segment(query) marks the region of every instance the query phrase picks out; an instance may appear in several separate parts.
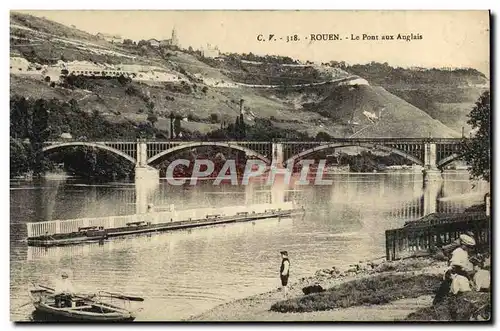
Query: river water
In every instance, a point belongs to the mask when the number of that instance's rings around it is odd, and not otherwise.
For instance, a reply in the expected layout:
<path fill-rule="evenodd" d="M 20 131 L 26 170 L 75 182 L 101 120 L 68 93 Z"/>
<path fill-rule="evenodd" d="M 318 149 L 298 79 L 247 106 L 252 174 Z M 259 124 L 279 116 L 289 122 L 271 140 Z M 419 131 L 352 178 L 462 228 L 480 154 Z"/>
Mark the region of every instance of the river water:
<path fill-rule="evenodd" d="M 61 269 L 70 269 L 75 287 L 83 292 L 95 292 L 100 289 L 138 294 L 146 299 L 140 306 L 133 305 L 132 309 L 142 308 L 136 320 L 161 321 L 183 319 L 200 313 L 222 303 L 274 289 L 280 285 L 278 274 L 280 262 L 279 250 L 288 250 L 291 262 L 291 282 L 313 274 L 317 269 L 344 266 L 363 260 L 385 256 L 384 230 L 404 225 L 405 220 L 421 216 L 429 211 L 425 199 L 433 199 L 435 211 L 460 211 L 473 204 L 482 202 L 483 194 L 490 190 L 486 183 L 468 181 L 468 173 L 445 173 L 443 183 L 433 187 L 431 194 L 422 189 L 422 174 L 332 174 L 333 185 L 290 187 L 285 193 L 286 199 L 292 199 L 306 208 L 306 215 L 280 220 L 272 219 L 116 239 L 102 243 L 45 249 L 28 247 L 24 240 L 26 236 L 26 222 L 87 217 L 130 214 L 135 212 L 135 187 L 133 183 L 115 183 L 91 185 L 77 179 L 45 180 L 38 182 L 11 181 L 10 193 L 11 319 L 17 321 L 29 319 L 32 309 L 31 305 L 19 307 L 29 301 L 27 291 L 32 282 L 50 285 Z M 256 183 L 247 187 L 226 185 L 214 186 L 207 182 L 194 186 L 172 186 L 163 181 L 159 187 L 149 198 L 157 208 L 173 204 L 176 209 L 237 205 L 268 202 L 270 187 Z"/>

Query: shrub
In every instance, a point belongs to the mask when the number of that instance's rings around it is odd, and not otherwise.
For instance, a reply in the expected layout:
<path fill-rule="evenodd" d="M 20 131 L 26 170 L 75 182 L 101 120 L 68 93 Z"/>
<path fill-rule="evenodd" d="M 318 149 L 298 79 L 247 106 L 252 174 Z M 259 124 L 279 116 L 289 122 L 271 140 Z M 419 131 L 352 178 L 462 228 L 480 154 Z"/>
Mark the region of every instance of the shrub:
<path fill-rule="evenodd" d="M 149 101 L 146 103 L 146 107 L 150 110 L 153 110 L 155 106 L 154 102 L 153 101 Z"/>
<path fill-rule="evenodd" d="M 218 115 L 214 113 L 213 113 L 211 114 L 210 115 L 210 119 L 211 123 L 218 123 Z"/>
<path fill-rule="evenodd" d="M 435 293 L 441 282 L 441 277 L 434 275 L 421 275 L 384 275 L 356 280 L 344 283 L 334 288 L 332 288 L 324 292 L 311 294 L 300 297 L 277 302 L 270 307 L 272 311 L 282 312 L 286 313 L 291 312 L 301 312 L 322 311 L 337 308 L 343 308 L 368 304 L 383 304 L 396 300 L 409 297 L 414 298 L 423 295 L 431 294 Z"/>
<path fill-rule="evenodd" d="M 139 95 L 140 93 L 140 91 L 134 86 L 128 86 L 125 91 L 126 94 L 132 96 Z"/>
<path fill-rule="evenodd" d="M 449 296 L 442 302 L 434 306 L 420 309 L 408 315 L 405 319 L 407 321 L 459 321 L 482 320 L 489 320 L 491 317 L 491 294 L 483 292 L 466 292 L 461 295 L 455 296 Z"/>
<path fill-rule="evenodd" d="M 131 78 L 127 77 L 126 78 L 123 74 L 118 77 L 118 82 L 123 86 L 127 85 L 128 84 L 132 82 Z"/>

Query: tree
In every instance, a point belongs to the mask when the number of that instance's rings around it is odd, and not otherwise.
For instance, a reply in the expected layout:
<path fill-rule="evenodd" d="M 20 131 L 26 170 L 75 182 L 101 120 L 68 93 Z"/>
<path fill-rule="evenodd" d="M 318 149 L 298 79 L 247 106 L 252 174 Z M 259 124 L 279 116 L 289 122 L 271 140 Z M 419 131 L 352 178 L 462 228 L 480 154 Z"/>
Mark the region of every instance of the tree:
<path fill-rule="evenodd" d="M 181 132 L 181 118 L 180 116 L 176 116 L 174 122 L 174 131 L 175 137 L 178 137 Z"/>
<path fill-rule="evenodd" d="M 213 123 L 217 123 L 219 121 L 218 116 L 216 113 L 212 113 L 211 115 L 210 113 L 210 122 Z"/>
<path fill-rule="evenodd" d="M 128 77 L 125 77 L 123 74 L 118 77 L 118 81 L 122 86 L 126 86 L 127 84 L 131 83 L 132 79 Z"/>
<path fill-rule="evenodd" d="M 246 136 L 246 124 L 244 120 L 243 114 L 241 113 L 240 112 L 239 129 L 239 138 L 245 138 Z"/>
<path fill-rule="evenodd" d="M 472 178 L 483 179 L 489 182 L 490 180 L 491 151 L 490 130 L 490 114 L 491 110 L 490 103 L 490 94 L 488 90 L 482 94 L 469 114 L 469 119 L 467 122 L 476 131 L 474 135 L 471 139 L 464 141 L 462 148 L 465 160 L 469 166 L 469 171 Z"/>
<path fill-rule="evenodd" d="M 150 100 L 151 101 L 147 101 L 146 106 L 148 108 L 149 112 L 152 112 L 153 111 L 155 106 L 154 102 Z"/>
<path fill-rule="evenodd" d="M 240 137 L 240 119 L 239 115 L 236 119 L 234 124 L 231 129 L 232 136 L 237 139 Z"/>
<path fill-rule="evenodd" d="M 153 128 L 155 124 L 158 120 L 158 119 L 157 115 L 151 112 L 148 114 L 147 121 L 149 121 L 151 124 Z"/>
<path fill-rule="evenodd" d="M 10 172 L 11 176 L 19 175 L 29 171 L 30 167 L 30 159 L 31 155 L 29 153 L 29 145 L 24 145 L 19 139 L 15 139 L 11 138 L 10 141 Z"/>
<path fill-rule="evenodd" d="M 31 140 L 35 157 L 33 166 L 34 174 L 39 175 L 44 171 L 44 161 L 42 149 L 43 148 L 43 144 L 48 138 L 50 134 L 48 123 L 49 114 L 48 109 L 47 101 L 43 99 L 38 99 L 35 103 L 33 107 L 32 124 L 31 136 Z"/>
<path fill-rule="evenodd" d="M 10 136 L 19 138 L 23 138 L 30 137 L 31 125 L 31 107 L 26 98 L 15 95 L 10 102 Z"/>
<path fill-rule="evenodd" d="M 328 134 L 322 131 L 320 131 L 316 136 L 315 140 L 318 141 L 329 141 L 331 138 L 332 137 Z"/>

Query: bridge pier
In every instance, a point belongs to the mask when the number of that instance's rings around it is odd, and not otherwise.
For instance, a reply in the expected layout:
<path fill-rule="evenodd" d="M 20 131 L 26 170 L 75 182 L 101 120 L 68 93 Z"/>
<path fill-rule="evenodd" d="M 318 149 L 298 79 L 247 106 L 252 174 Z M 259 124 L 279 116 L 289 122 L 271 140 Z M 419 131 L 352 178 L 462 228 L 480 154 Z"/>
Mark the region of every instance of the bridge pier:
<path fill-rule="evenodd" d="M 424 161 L 423 178 L 423 182 L 424 187 L 430 182 L 438 182 L 443 180 L 441 170 L 437 168 L 437 158 L 436 143 L 425 143 L 424 148 Z"/>
<path fill-rule="evenodd" d="M 423 197 L 423 216 L 438 212 L 437 211 L 438 195 L 442 188 L 444 182 L 437 181 L 428 182 L 424 188 Z"/>
<path fill-rule="evenodd" d="M 137 161 L 135 169 L 136 206 L 136 214 L 142 214 L 148 212 L 148 205 L 153 203 L 153 195 L 159 185 L 159 170 L 147 165 L 147 145 L 145 141 L 139 141 L 137 144 Z"/>
<path fill-rule="evenodd" d="M 136 185 L 139 181 L 144 182 L 154 182 L 159 183 L 159 170 L 152 167 L 147 164 L 148 157 L 147 156 L 147 143 L 144 141 L 137 141 L 137 160 L 135 170 L 135 179 Z"/>
<path fill-rule="evenodd" d="M 153 204 L 154 200 L 154 195 L 159 185 L 159 171 L 153 168 L 136 167 L 135 187 L 136 195 L 136 214 L 142 214 L 148 212 L 148 205 Z"/>
<path fill-rule="evenodd" d="M 142 167 L 136 166 L 135 171 L 135 182 L 150 182 L 159 183 L 159 170 L 149 166 L 145 167 Z"/>
<path fill-rule="evenodd" d="M 283 169 L 284 155 L 283 148 L 283 144 L 281 143 L 274 143 L 273 141 L 272 146 L 272 162 L 271 166 L 276 168 L 279 169 Z"/>
<path fill-rule="evenodd" d="M 286 185 L 285 180 L 286 174 L 281 172 L 279 172 L 275 174 L 275 177 L 273 183 L 272 181 L 271 192 L 271 203 L 274 204 L 281 204 L 286 201 L 285 200 L 285 191 Z"/>

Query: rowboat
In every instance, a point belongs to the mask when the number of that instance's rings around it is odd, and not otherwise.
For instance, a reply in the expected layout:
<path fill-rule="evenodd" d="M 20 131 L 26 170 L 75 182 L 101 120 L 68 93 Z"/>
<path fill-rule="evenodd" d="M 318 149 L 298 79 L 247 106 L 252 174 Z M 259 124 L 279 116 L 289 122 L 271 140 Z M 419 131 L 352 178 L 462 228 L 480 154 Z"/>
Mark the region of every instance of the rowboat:
<path fill-rule="evenodd" d="M 119 322 L 132 321 L 136 318 L 132 312 L 120 307 L 107 303 L 101 302 L 101 296 L 118 298 L 123 300 L 129 298 L 125 296 L 105 294 L 112 292 L 99 293 L 98 295 L 86 296 L 75 295 L 67 298 L 63 307 L 56 305 L 56 296 L 54 290 L 49 287 L 41 285 L 35 285 L 35 287 L 29 291 L 30 298 L 35 310 L 32 316 L 35 321 L 63 321 L 86 322 Z"/>

